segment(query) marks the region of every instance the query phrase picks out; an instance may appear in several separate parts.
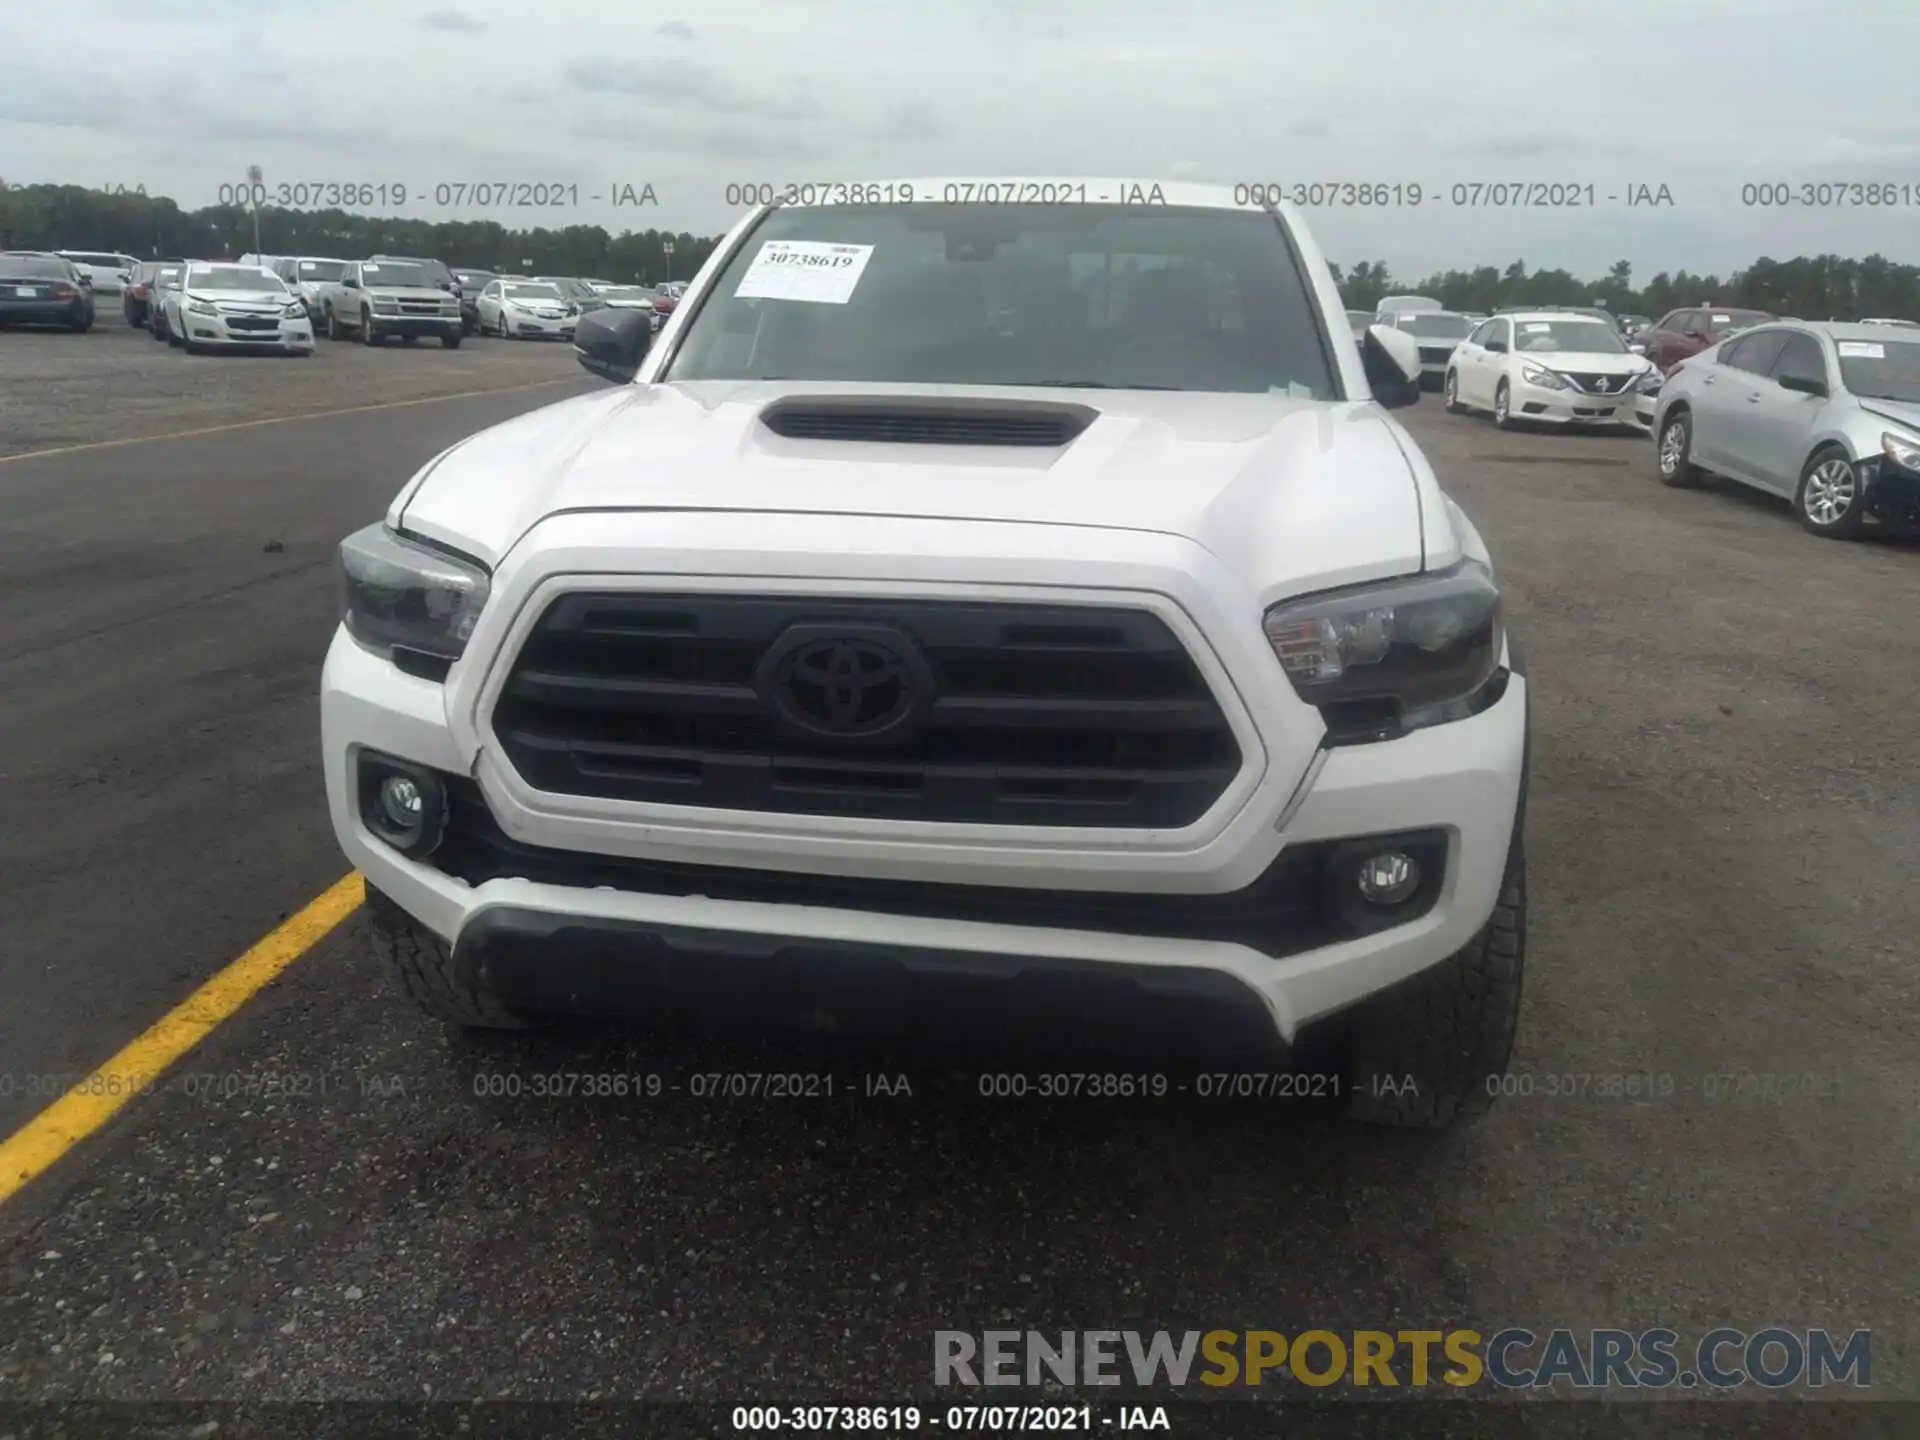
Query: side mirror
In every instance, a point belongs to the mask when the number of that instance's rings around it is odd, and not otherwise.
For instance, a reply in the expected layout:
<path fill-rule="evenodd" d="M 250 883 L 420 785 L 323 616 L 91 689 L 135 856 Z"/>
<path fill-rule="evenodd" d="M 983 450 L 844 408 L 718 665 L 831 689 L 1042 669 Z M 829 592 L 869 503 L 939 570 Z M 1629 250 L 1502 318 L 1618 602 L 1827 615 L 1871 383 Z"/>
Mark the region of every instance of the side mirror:
<path fill-rule="evenodd" d="M 361 288 L 358 280 L 351 276 L 343 276 L 339 283 L 343 289 L 357 289 Z"/>
<path fill-rule="evenodd" d="M 574 339 L 575 356 L 582 367 L 597 376 L 615 383 L 631 383 L 651 344 L 654 332 L 647 312 L 601 308 L 582 315 L 576 325 Z"/>
<path fill-rule="evenodd" d="M 1783 389 L 1811 396 L 1826 398 L 1829 394 L 1829 388 L 1823 380 L 1793 375 L 1777 376 L 1777 382 Z"/>
<path fill-rule="evenodd" d="M 1696 327 L 1687 329 L 1683 332 L 1684 336 L 1690 339 L 1701 340 L 1706 340 L 1708 337 L 1706 332 Z"/>
<path fill-rule="evenodd" d="M 1380 324 L 1369 327 L 1361 347 L 1363 366 L 1374 400 L 1385 408 L 1400 408 L 1418 403 L 1420 398 L 1422 366 L 1417 342 L 1403 332 Z"/>
<path fill-rule="evenodd" d="M 1507 342 L 1497 339 L 1489 339 L 1483 347 L 1488 353 L 1505 354 L 1510 352 Z"/>

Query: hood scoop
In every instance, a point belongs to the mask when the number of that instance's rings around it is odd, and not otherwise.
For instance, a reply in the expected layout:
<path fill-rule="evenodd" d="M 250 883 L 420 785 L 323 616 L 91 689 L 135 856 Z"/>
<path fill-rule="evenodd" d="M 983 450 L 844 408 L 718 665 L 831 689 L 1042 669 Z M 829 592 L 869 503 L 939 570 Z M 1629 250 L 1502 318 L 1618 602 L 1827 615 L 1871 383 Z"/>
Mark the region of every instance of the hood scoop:
<path fill-rule="evenodd" d="M 859 396 L 802 396 L 777 401 L 760 412 L 760 422 L 781 437 L 802 440 L 907 444 L 1055 448 L 1071 443 L 1097 419 L 1100 413 L 1089 406 L 1041 401 L 984 399 L 968 397 Z"/>

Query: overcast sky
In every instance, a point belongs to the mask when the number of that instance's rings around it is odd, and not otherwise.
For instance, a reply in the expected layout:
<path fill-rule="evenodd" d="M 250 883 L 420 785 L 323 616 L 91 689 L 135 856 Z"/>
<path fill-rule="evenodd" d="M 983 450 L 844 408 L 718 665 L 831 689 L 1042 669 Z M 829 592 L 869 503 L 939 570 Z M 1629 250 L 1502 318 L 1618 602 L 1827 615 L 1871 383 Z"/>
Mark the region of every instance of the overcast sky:
<path fill-rule="evenodd" d="M 1728 270 L 1755 258 L 1823 251 L 1920 259 L 1920 0 L 1615 0 L 1596 8 L 1522 0 L 1333 0 L 1191 0 L 1178 6 L 1134 0 L 668 0 L 661 4 L 486 0 L 97 0 L 67 18 L 8 27 L 6 75 L 0 86 L 0 179 L 136 186 L 200 206 L 257 162 L 273 182 L 386 181 L 427 196 L 442 182 L 541 181 L 578 184 L 582 203 L 539 211 L 465 208 L 459 217 L 716 232 L 738 213 L 725 202 L 728 184 L 955 174 L 1140 176 L 1293 183 L 1332 180 L 1418 183 L 1446 198 L 1456 182 L 1534 180 L 1596 186 L 1595 210 L 1322 209 L 1309 214 L 1322 245 L 1335 260 L 1386 259 L 1398 275 L 1515 259 L 1597 275 L 1624 257 L 1642 282 L 1658 269 Z M 1908 186 L 1904 207 L 1758 210 L 1741 204 L 1743 182 L 1875 180 Z M 650 182 L 661 204 L 636 211 L 587 198 Z M 1665 184 L 1672 206 L 1628 208 L 1629 187 Z M 416 201 L 401 214 L 456 219 Z"/>

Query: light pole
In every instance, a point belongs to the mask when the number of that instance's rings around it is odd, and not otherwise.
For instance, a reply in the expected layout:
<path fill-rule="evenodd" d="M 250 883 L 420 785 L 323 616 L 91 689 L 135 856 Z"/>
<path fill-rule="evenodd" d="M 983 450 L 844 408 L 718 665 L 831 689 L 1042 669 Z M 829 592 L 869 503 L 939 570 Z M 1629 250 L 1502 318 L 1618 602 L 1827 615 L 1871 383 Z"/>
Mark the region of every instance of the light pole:
<path fill-rule="evenodd" d="M 674 253 L 674 244 L 671 238 L 663 240 L 663 252 L 666 262 L 666 283 L 672 283 L 672 257 Z"/>
<path fill-rule="evenodd" d="M 260 252 L 260 228 L 259 203 L 262 191 L 263 171 L 262 167 L 256 164 L 248 166 L 247 177 L 249 185 L 249 197 L 252 204 L 255 247 L 254 254 L 257 258 Z"/>

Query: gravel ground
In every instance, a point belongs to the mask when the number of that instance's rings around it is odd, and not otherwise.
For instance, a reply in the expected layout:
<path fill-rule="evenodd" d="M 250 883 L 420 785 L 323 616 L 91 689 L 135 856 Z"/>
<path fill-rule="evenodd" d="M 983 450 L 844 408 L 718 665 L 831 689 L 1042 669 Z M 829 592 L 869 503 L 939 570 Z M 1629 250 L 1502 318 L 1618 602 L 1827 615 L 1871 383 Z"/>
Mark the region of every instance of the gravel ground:
<path fill-rule="evenodd" d="M 1311 1105 L 980 1101 L 977 1071 L 1035 1060 L 978 1053 L 967 1035 L 938 1055 L 824 1041 L 583 1030 L 484 1042 L 452 1039 L 403 1007 L 351 921 L 219 1032 L 186 1072 L 234 1079 L 141 1102 L 0 1215 L 0 1399 L 794 1398 L 927 1398 L 935 1329 L 1562 1327 L 1873 1329 L 1874 1397 L 1920 1401 L 1913 937 L 1920 923 L 1915 597 L 1920 551 L 1911 541 L 1837 545 L 1802 533 L 1782 506 L 1719 486 L 1677 493 L 1656 484 L 1645 439 L 1502 433 L 1426 402 L 1408 422 L 1493 549 L 1528 657 L 1537 723 L 1529 846 L 1533 933 L 1513 1096 L 1475 1127 L 1434 1139 L 1353 1130 Z M 537 402 L 520 396 L 358 416 L 313 425 L 309 484 L 263 490 L 281 444 L 256 431 L 157 445 L 139 482 L 84 452 L 0 468 L 0 562 L 31 575 L 32 590 L 0 588 L 0 634 L 33 627 L 31 653 L 0 652 L 0 753 L 26 757 L 0 795 L 0 892 L 11 920 L 0 980 L 20 1069 L 85 1067 L 340 873 L 321 811 L 313 680 L 331 621 L 326 548 L 458 429 Z M 831 1101 L 695 1100 L 691 1076 L 718 1070 L 830 1070 L 842 1088 Z M 512 1098 L 486 1092 L 557 1071 L 661 1077 L 656 1099 Z M 260 374 L 397 373 L 500 363 L 486 344 L 456 355 L 346 352 Z M 1796 1410 L 1792 1433 L 1915 1433 L 1915 1409 Z M 1643 1434 L 1745 1433 L 1746 1411 L 1665 1407 Z M 234 606 L 206 557 L 263 567 Z M 1670 1076 L 1667 1096 L 1604 1094 L 1624 1074 Z M 873 1075 L 908 1075 L 913 1094 L 865 1095 Z"/>
<path fill-rule="evenodd" d="M 8 328 L 0 332 L 0 456 L 90 442 L 167 434 L 207 426 L 578 378 L 570 346 L 554 342 L 486 340 L 471 336 L 457 351 L 444 351 L 434 339 L 409 347 L 392 341 L 380 348 L 321 340 L 311 358 L 248 354 L 188 356 L 125 324 L 117 305 L 101 310 L 95 328 L 86 333 Z"/>

